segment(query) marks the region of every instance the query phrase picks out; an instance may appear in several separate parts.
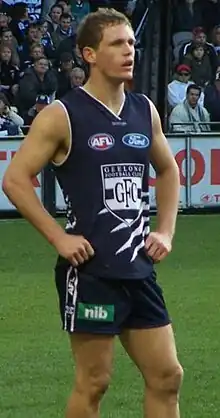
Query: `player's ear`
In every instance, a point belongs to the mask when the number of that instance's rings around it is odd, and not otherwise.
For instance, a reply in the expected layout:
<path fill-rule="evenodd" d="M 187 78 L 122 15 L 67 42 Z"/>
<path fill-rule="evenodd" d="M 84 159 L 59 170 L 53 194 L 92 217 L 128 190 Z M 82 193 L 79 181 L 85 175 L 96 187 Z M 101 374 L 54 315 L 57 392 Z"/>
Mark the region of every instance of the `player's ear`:
<path fill-rule="evenodd" d="M 96 62 L 96 53 L 94 49 L 89 47 L 85 47 L 83 50 L 83 57 L 85 61 L 89 64 L 95 64 Z"/>

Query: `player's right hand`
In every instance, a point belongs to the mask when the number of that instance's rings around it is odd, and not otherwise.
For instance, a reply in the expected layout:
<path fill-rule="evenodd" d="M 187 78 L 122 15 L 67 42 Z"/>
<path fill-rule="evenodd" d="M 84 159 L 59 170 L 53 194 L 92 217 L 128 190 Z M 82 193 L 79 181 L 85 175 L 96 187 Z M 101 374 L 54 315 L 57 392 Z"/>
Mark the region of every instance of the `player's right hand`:
<path fill-rule="evenodd" d="M 91 245 L 83 236 L 77 235 L 71 235 L 64 233 L 63 237 L 59 239 L 59 241 L 55 246 L 59 254 L 63 257 L 69 260 L 70 263 L 75 267 L 81 264 L 82 264 L 94 255 L 94 250 Z"/>

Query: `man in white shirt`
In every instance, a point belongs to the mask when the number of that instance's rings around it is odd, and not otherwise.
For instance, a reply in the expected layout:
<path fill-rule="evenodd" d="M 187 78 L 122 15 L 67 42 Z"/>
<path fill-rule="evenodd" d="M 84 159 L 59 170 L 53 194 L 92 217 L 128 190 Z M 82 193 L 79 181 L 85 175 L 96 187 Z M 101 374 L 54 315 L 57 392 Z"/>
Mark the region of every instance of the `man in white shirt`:
<path fill-rule="evenodd" d="M 201 88 L 195 84 L 190 84 L 187 88 L 186 97 L 184 101 L 176 106 L 172 111 L 170 117 L 169 122 L 170 128 L 170 132 L 196 132 L 198 133 L 210 131 L 210 118 L 208 113 L 206 109 L 198 103 L 201 93 Z"/>
<path fill-rule="evenodd" d="M 191 69 L 188 65 L 182 64 L 181 64 L 177 66 L 176 71 L 176 79 L 172 81 L 172 82 L 168 84 L 168 102 L 171 108 L 173 108 L 184 101 L 186 97 L 186 92 L 189 85 L 194 84 L 192 80 L 191 79 Z M 204 103 L 204 94 L 202 91 L 199 98 L 199 103 L 202 107 Z"/>

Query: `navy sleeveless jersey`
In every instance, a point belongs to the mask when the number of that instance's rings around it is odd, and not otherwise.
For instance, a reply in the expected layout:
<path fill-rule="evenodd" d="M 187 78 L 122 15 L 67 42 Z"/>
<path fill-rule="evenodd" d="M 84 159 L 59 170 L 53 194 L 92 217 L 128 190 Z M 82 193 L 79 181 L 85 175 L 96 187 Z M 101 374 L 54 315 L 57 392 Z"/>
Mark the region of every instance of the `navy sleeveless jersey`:
<path fill-rule="evenodd" d="M 72 142 L 66 158 L 60 165 L 54 165 L 55 173 L 63 194 L 67 207 L 67 220 L 66 231 L 73 234 L 82 234 L 91 244 L 95 251 L 95 255 L 91 260 L 80 267 L 83 272 L 105 278 L 132 279 L 142 279 L 147 277 L 151 274 L 153 269 L 152 260 L 147 257 L 144 247 L 146 237 L 149 233 L 149 189 L 148 185 L 149 169 L 149 154 L 152 138 L 151 114 L 150 105 L 146 97 L 140 94 L 126 93 L 125 100 L 119 116 L 110 111 L 107 107 L 81 88 L 77 88 L 68 93 L 59 103 L 65 108 L 69 120 L 72 136 Z"/>

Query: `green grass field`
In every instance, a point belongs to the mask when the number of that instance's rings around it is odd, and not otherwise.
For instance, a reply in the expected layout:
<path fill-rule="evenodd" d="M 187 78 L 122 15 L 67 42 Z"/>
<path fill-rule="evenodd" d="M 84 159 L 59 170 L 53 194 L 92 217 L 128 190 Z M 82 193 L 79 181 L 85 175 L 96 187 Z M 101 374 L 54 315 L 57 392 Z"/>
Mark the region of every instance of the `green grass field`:
<path fill-rule="evenodd" d="M 17 221 L 0 222 L 0 396 L 0 418 L 49 418 L 62 417 L 66 399 L 70 391 L 74 372 L 67 337 L 60 327 L 55 288 L 53 278 L 53 267 L 55 259 L 55 253 L 39 235 L 24 221 Z M 185 369 L 185 379 L 182 391 L 181 406 L 183 418 L 218 418 L 220 414 L 220 398 L 219 394 L 220 378 L 220 249 L 219 215 L 205 216 L 180 216 L 172 255 L 158 267 L 159 281 L 163 286 L 168 305 L 173 319 L 180 359 Z M 116 344 L 114 373 L 111 387 L 102 404 L 102 418 L 142 418 L 142 382 L 136 370 L 117 342 Z"/>

